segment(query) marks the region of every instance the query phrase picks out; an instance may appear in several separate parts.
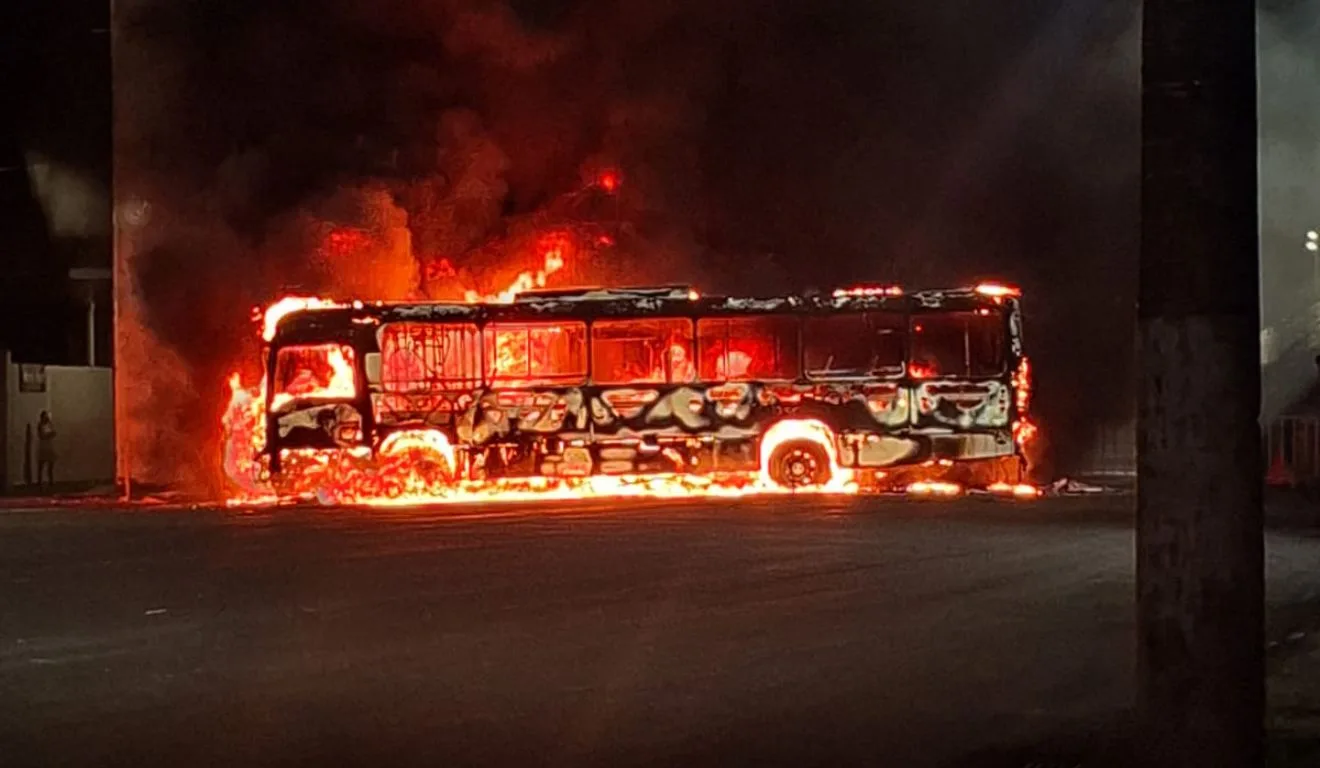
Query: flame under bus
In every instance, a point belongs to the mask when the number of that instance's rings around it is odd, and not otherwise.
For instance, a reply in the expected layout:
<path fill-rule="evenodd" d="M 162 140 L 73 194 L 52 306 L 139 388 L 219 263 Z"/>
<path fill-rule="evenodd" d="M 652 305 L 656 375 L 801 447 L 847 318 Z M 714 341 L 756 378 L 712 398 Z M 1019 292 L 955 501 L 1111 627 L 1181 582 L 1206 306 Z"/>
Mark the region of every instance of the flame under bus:
<path fill-rule="evenodd" d="M 990 486 L 1020 482 L 1029 390 L 1017 292 L 995 286 L 904 294 L 896 289 L 855 289 L 827 295 L 744 298 L 699 295 L 686 288 L 533 292 L 506 304 L 330 305 L 288 313 L 273 328 L 267 358 L 265 453 L 274 487 L 282 494 L 305 492 L 351 474 L 355 492 L 390 497 L 420 487 L 511 478 L 573 478 L 679 473 L 691 476 L 753 473 L 781 487 L 830 486 L 843 478 L 890 488 L 935 479 Z"/>

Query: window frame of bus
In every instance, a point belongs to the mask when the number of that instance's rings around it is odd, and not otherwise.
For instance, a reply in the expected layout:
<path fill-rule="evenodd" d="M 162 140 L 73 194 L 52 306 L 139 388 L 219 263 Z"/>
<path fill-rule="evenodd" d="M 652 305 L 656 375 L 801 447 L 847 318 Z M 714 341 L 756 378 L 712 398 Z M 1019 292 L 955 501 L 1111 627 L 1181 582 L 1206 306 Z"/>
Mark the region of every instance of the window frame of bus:
<path fill-rule="evenodd" d="M 801 345 L 802 373 L 808 379 L 815 381 L 851 381 L 873 379 L 898 379 L 903 377 L 907 367 L 909 352 L 910 323 L 908 313 L 901 311 L 887 311 L 870 309 L 805 315 L 802 320 L 802 341 Z M 877 326 L 871 325 L 872 318 L 884 317 L 892 320 L 892 325 L 887 326 L 891 331 L 899 334 L 899 354 L 896 364 L 890 366 L 872 367 L 869 371 L 856 373 L 844 372 L 833 373 L 829 369 L 813 370 L 810 361 L 813 339 L 823 337 L 813 335 L 811 325 L 815 323 L 845 320 L 860 320 L 867 328 L 877 327 L 875 336 L 879 335 Z"/>
<path fill-rule="evenodd" d="M 590 377 L 593 384 L 605 386 L 616 386 L 634 384 L 661 385 L 666 384 L 687 384 L 697 381 L 696 334 L 696 324 L 692 318 L 675 316 L 665 317 L 649 317 L 596 319 L 591 322 L 589 330 Z M 685 379 L 676 379 L 673 374 L 673 368 L 666 353 L 674 334 L 653 337 L 666 347 L 661 353 L 663 370 L 661 379 L 620 378 L 616 376 L 608 378 L 601 378 L 597 349 L 601 346 L 598 330 L 603 326 L 608 329 L 629 326 L 638 326 L 647 324 L 659 325 L 670 324 L 676 328 L 680 323 L 685 326 L 686 349 L 692 369 L 692 375 Z M 618 343 L 618 340 L 604 339 L 605 343 Z"/>
<path fill-rule="evenodd" d="M 723 315 L 700 317 L 696 319 L 695 336 L 697 355 L 697 381 L 712 383 L 767 381 L 779 382 L 796 381 L 802 374 L 802 359 L 801 316 L 784 313 L 769 314 Z M 766 377 L 747 376 L 743 377 L 731 377 L 727 375 L 730 340 L 736 338 L 729 333 L 730 323 L 753 323 L 758 321 L 780 323 L 787 332 L 770 338 L 787 339 L 795 346 L 791 354 L 782 357 L 791 361 L 792 370 L 785 375 L 782 370 L 776 371 L 774 376 Z M 724 323 L 724 333 L 719 337 L 725 345 L 725 350 L 717 359 L 725 359 L 726 376 L 708 376 L 705 367 L 705 336 L 701 330 L 704 323 Z"/>
<path fill-rule="evenodd" d="M 942 379 L 990 379 L 1002 377 L 1008 374 L 1011 341 L 1008 320 L 1003 312 L 983 307 L 978 308 L 950 310 L 943 309 L 914 312 L 908 316 L 908 349 L 907 360 L 909 371 L 917 361 L 913 358 L 918 350 L 918 341 L 924 332 L 917 329 L 918 324 L 933 318 L 962 318 L 963 355 L 961 372 L 955 373 L 940 372 L 921 378 Z M 983 319 L 999 330 L 998 365 L 990 372 L 974 371 L 971 353 L 971 326 L 968 319 Z"/>
<path fill-rule="evenodd" d="M 323 342 L 299 343 L 279 346 L 274 352 L 275 365 L 271 375 L 269 402 L 270 410 L 284 412 L 283 403 L 276 407 L 279 396 L 285 396 L 288 403 L 294 403 L 300 400 L 317 403 L 340 402 L 352 402 L 358 398 L 360 390 L 357 349 L 350 343 L 339 341 L 327 341 Z M 343 354 L 347 364 L 352 371 L 352 391 L 348 394 L 331 394 L 308 396 L 293 395 L 287 391 L 288 382 L 281 382 L 282 365 L 287 353 L 300 353 L 318 350 L 326 350 L 325 355 L 328 365 L 329 351 L 337 348 Z M 327 382 L 322 388 L 330 386 Z"/>
<path fill-rule="evenodd" d="M 409 320 L 403 320 L 383 324 L 377 332 L 376 344 L 381 356 L 379 383 L 382 393 L 401 395 L 413 395 L 431 392 L 449 392 L 466 391 L 483 385 L 486 366 L 484 338 L 481 327 L 474 322 L 432 322 Z M 468 332 L 475 341 L 475 370 L 470 376 L 454 378 L 423 379 L 417 382 L 401 382 L 427 385 L 422 389 L 391 389 L 385 374 L 386 366 L 385 342 L 389 334 L 397 328 L 422 328 L 439 332 L 459 333 Z M 422 363 L 427 362 L 423 356 Z"/>
<path fill-rule="evenodd" d="M 514 388 L 572 386 L 580 386 L 587 382 L 589 364 L 588 325 L 584 320 L 563 321 L 500 321 L 487 323 L 482 327 L 484 371 L 484 381 L 487 386 Z M 564 332 L 577 331 L 581 370 L 570 373 L 532 376 L 532 365 L 531 343 L 533 330 L 556 328 Z M 499 333 L 522 329 L 525 334 L 526 377 L 521 378 L 499 374 L 496 364 L 496 352 Z"/>

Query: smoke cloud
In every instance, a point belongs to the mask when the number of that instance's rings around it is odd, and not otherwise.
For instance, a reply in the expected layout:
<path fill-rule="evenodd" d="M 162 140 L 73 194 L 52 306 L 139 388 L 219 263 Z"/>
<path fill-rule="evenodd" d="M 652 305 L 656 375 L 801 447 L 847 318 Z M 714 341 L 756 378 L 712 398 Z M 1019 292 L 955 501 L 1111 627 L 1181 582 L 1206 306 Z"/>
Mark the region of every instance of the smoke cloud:
<path fill-rule="evenodd" d="M 1046 428 L 1085 431 L 1129 413 L 1137 219 L 1137 0 L 969 4 L 964 2 L 886 3 L 840 0 L 797 3 L 670 1 L 312 0 L 127 0 L 116 5 L 116 189 L 120 210 L 148 211 L 125 229 L 121 246 L 132 271 L 135 356 L 128 361 L 135 429 L 139 474 L 178 480 L 180 455 L 219 456 L 213 442 L 229 369 L 255 360 L 250 308 L 288 292 L 392 298 L 454 296 L 461 287 L 494 288 L 528 264 L 538 237 L 549 230 L 568 234 L 576 245 L 562 283 L 691 282 L 706 290 L 763 291 L 823 287 L 863 279 L 935 287 L 997 276 L 1023 284 Z M 616 169 L 622 184 L 613 195 L 593 183 L 605 169 Z M 199 459 L 188 479 L 205 483 L 218 462 Z"/>
<path fill-rule="evenodd" d="M 1262 326 L 1267 330 L 1263 362 L 1263 416 L 1268 420 L 1296 403 L 1317 380 L 1313 357 L 1320 344 L 1316 331 L 1320 317 L 1313 308 L 1320 300 L 1320 254 L 1305 251 L 1306 231 L 1320 229 L 1320 165 L 1320 115 L 1315 106 L 1320 79 L 1320 3 L 1312 1 L 1276 0 L 1262 3 L 1259 25 L 1261 208 L 1261 276 Z"/>

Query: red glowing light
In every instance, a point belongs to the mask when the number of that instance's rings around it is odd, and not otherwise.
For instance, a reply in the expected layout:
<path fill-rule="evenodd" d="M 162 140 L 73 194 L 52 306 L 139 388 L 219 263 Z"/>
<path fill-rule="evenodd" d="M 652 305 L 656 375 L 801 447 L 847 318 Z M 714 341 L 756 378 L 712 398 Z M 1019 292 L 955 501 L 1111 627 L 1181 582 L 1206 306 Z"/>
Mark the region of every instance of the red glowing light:
<path fill-rule="evenodd" d="M 981 295 L 997 299 L 1021 296 L 1019 288 L 992 283 L 983 283 L 976 286 L 975 292 Z"/>
<path fill-rule="evenodd" d="M 597 185 L 606 192 L 612 194 L 616 192 L 620 185 L 620 177 L 617 171 L 613 170 L 601 171 L 597 178 Z"/>

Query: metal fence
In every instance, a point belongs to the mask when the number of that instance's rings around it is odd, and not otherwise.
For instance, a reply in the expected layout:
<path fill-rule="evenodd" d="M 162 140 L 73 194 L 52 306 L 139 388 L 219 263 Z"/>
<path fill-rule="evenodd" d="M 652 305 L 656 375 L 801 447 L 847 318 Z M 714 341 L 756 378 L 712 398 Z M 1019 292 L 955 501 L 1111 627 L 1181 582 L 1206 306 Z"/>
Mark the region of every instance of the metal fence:
<path fill-rule="evenodd" d="M 1276 418 L 1263 429 L 1263 448 L 1266 460 L 1266 481 L 1268 485 L 1285 486 L 1320 485 L 1320 416 L 1301 415 Z M 1074 471 L 1084 475 L 1102 477 L 1123 477 L 1136 475 L 1136 426 L 1134 422 L 1105 426 L 1097 431 L 1090 446 Z"/>
<path fill-rule="evenodd" d="M 1095 432 L 1090 446 L 1075 469 L 1079 474 L 1096 477 L 1130 477 L 1136 474 L 1136 424 L 1134 420 L 1122 423 L 1104 425 Z"/>

